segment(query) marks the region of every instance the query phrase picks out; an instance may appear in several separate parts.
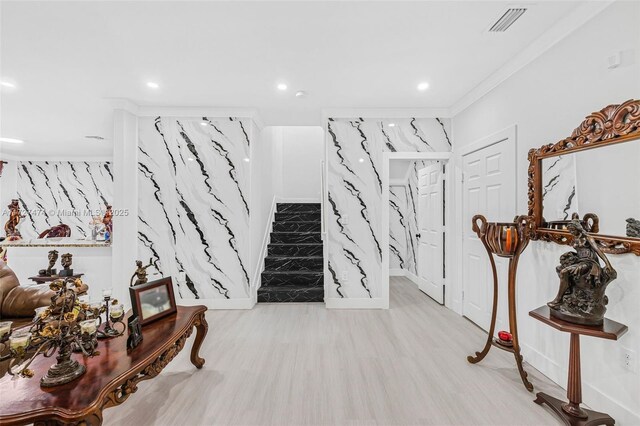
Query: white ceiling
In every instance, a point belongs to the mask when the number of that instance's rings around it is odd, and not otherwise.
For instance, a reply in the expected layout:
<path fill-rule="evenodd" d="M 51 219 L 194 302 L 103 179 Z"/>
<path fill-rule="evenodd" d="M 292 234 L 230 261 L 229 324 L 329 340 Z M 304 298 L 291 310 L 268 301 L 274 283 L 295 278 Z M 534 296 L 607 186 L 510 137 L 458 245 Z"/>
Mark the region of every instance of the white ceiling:
<path fill-rule="evenodd" d="M 411 108 L 450 107 L 577 6 L 578 2 L 549 1 L 527 2 L 530 8 L 505 34 L 490 34 L 485 31 L 512 3 L 501 1 L 415 2 L 311 2 L 305 1 L 283 2 L 122 2 L 1 2 L 1 77 L 16 81 L 16 89 L 2 88 L 0 119 L 2 136 L 25 139 L 26 144 L 2 146 L 4 153 L 47 156 L 110 156 L 112 143 L 84 140 L 85 135 L 112 136 L 111 98 L 126 98 L 139 105 L 162 106 L 256 107 L 265 125 L 319 125 L 322 108 Z M 417 83 L 428 80 L 430 87 L 425 93 L 416 91 Z M 277 82 L 286 82 L 290 89 L 284 93 L 275 89 Z M 151 79 L 161 85 L 155 92 L 144 85 Z M 306 90 L 308 97 L 300 99 L 293 96 L 296 90 Z"/>

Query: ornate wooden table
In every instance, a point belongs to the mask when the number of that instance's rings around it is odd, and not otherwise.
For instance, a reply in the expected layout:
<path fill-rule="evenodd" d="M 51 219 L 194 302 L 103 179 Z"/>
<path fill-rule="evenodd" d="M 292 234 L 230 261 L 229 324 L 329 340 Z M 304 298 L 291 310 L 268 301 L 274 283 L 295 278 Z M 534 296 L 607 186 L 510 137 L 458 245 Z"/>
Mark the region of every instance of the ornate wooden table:
<path fill-rule="evenodd" d="M 6 375 L 0 379 L 0 425 L 21 425 L 33 423 L 37 425 L 79 424 L 98 425 L 102 423 L 104 409 L 121 404 L 136 390 L 138 382 L 156 377 L 183 348 L 194 327 L 198 330 L 191 352 L 191 361 L 199 370 L 206 361 L 197 354 L 209 328 L 205 318 L 206 306 L 183 307 L 179 305 L 175 314 L 142 327 L 143 341 L 135 349 L 127 353 L 126 344 L 128 333 L 118 337 L 99 341 L 98 348 L 100 354 L 92 358 L 85 358 L 80 354 L 74 354 L 75 359 L 87 367 L 86 373 L 68 384 L 44 389 L 40 387 L 40 378 L 56 359 L 38 357 L 30 367 L 36 374 L 31 378 L 16 378 Z"/>
<path fill-rule="evenodd" d="M 37 276 L 29 277 L 29 281 L 30 280 L 34 281 L 37 284 L 42 284 L 54 281 L 58 279 L 73 278 L 81 278 L 84 274 L 82 273 L 78 273 L 80 274 L 76 274 L 69 276 L 61 276 L 57 275 L 47 276 Z"/>
<path fill-rule="evenodd" d="M 581 408 L 580 403 L 582 402 L 580 356 L 580 334 L 584 335 L 612 340 L 616 340 L 628 330 L 627 326 L 605 318 L 603 326 L 589 326 L 572 323 L 551 317 L 548 306 L 544 306 L 528 313 L 534 318 L 558 330 L 570 333 L 570 347 L 568 375 L 567 395 L 569 402 L 563 401 L 541 392 L 537 393 L 535 401 L 539 405 L 546 403 L 563 421 L 567 426 L 614 425 L 615 421 L 609 415 L 595 411 Z"/>

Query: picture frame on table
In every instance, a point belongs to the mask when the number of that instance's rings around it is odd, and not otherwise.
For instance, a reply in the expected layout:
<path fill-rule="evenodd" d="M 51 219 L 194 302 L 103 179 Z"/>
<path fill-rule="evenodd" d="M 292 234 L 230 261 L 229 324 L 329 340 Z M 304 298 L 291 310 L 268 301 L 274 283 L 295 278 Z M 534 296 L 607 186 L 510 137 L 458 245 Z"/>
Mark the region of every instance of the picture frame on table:
<path fill-rule="evenodd" d="M 173 287 L 172 278 L 168 277 L 132 287 L 129 288 L 132 306 L 133 314 L 138 318 L 140 326 L 143 326 L 157 320 L 176 313 L 177 309 L 175 299 Z"/>

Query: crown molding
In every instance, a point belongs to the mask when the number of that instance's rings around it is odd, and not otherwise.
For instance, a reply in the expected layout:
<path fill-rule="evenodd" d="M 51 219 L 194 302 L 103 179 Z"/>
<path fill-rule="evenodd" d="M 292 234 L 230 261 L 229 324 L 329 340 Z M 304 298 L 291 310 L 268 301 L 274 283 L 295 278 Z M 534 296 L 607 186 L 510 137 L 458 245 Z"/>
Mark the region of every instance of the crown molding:
<path fill-rule="evenodd" d="M 322 110 L 323 123 L 329 118 L 357 118 L 380 119 L 395 119 L 418 118 L 451 118 L 450 108 L 327 108 Z"/>
<path fill-rule="evenodd" d="M 135 103 L 128 99 L 122 98 L 111 98 L 109 100 L 114 110 L 118 109 L 126 111 L 139 117 L 155 117 L 159 116 L 172 117 L 231 117 L 248 118 L 252 119 L 257 126 L 261 129 L 265 126 L 259 116 L 259 110 L 255 108 L 221 107 L 209 107 L 205 106 L 191 107 L 161 106 L 142 106 Z"/>
<path fill-rule="evenodd" d="M 466 94 L 449 109 L 452 117 L 456 116 L 479 100 L 509 78 L 581 27 L 616 1 L 616 0 L 587 1 L 580 5 L 572 12 L 559 20 L 532 43 L 491 75 Z"/>

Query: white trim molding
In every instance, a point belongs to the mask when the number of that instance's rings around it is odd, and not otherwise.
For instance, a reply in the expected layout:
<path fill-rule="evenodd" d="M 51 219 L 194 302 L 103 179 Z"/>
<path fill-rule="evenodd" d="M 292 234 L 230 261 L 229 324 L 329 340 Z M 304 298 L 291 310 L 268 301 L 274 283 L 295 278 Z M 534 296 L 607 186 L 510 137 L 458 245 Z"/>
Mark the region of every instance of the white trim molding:
<path fill-rule="evenodd" d="M 449 108 L 450 116 L 454 117 L 472 105 L 520 70 L 549 50 L 555 45 L 581 27 L 612 4 L 616 0 L 584 1 L 569 14 L 559 20 L 523 50 L 466 94 Z"/>
<path fill-rule="evenodd" d="M 233 299 L 181 299 L 177 301 L 178 304 L 184 306 L 191 306 L 202 305 L 212 310 L 245 310 L 252 309 L 255 305 L 253 298 L 237 298 Z"/>
<path fill-rule="evenodd" d="M 325 304 L 327 309 L 388 309 L 389 305 L 388 298 L 386 301 L 382 298 L 325 298 Z"/>
<path fill-rule="evenodd" d="M 329 108 L 321 110 L 323 123 L 330 118 L 349 118 L 386 119 L 421 118 L 451 118 L 450 108 Z"/>

